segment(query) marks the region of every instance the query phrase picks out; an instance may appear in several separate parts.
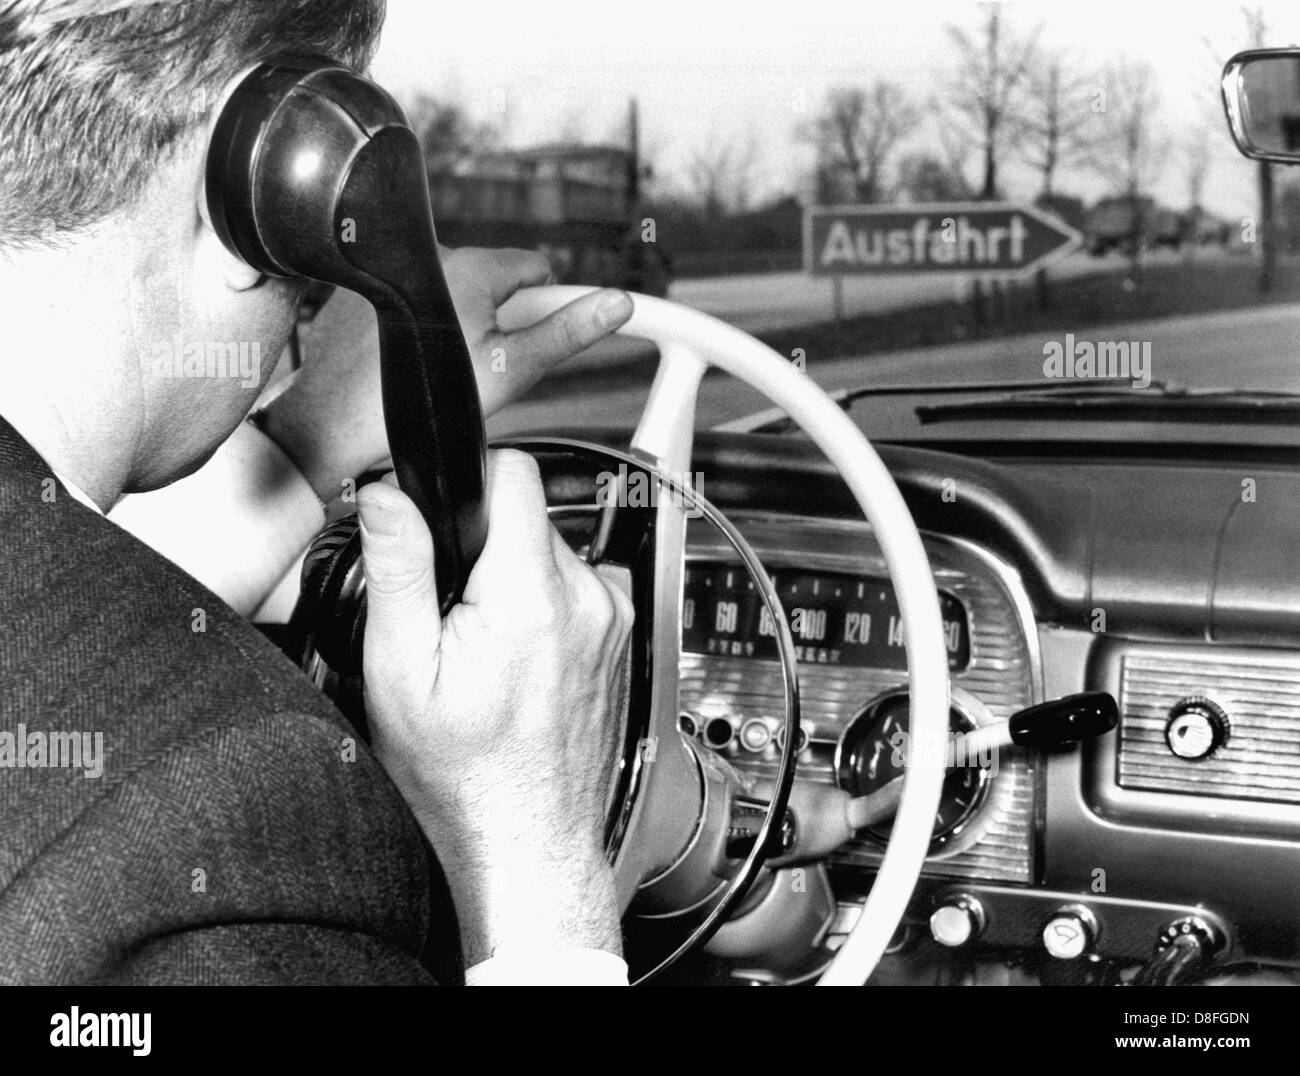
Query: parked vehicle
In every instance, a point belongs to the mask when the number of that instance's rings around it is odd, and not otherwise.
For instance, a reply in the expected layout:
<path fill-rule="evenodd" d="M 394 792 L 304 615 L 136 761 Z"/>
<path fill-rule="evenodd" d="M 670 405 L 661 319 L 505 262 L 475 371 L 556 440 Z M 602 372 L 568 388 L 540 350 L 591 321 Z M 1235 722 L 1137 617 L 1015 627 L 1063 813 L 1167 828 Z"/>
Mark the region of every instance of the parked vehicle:
<path fill-rule="evenodd" d="M 1158 206 L 1151 197 L 1114 197 L 1101 199 L 1087 215 L 1086 230 L 1089 252 L 1098 258 L 1118 249 L 1130 254 L 1135 249 L 1165 248 L 1178 250 L 1188 238 L 1190 222 L 1186 216 L 1170 209 Z"/>
<path fill-rule="evenodd" d="M 550 259 L 558 282 L 622 287 L 657 296 L 666 296 L 669 278 L 667 260 L 656 242 L 644 240 L 638 212 L 638 166 L 634 151 L 622 146 L 554 143 L 523 150 L 498 151 L 477 156 L 453 172 L 431 172 L 429 178 L 432 206 L 440 238 L 449 245 L 504 246 L 541 249 Z"/>

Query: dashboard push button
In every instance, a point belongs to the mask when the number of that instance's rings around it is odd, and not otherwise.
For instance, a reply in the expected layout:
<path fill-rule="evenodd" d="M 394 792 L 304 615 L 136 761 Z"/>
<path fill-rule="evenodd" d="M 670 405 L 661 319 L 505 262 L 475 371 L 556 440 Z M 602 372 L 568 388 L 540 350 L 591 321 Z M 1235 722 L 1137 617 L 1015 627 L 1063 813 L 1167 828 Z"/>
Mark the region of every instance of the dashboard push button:
<path fill-rule="evenodd" d="M 1042 937 L 1044 946 L 1050 956 L 1064 961 L 1080 958 L 1091 949 L 1097 937 L 1097 926 L 1095 918 L 1087 908 L 1080 905 L 1073 905 L 1059 909 L 1043 928 Z"/>
<path fill-rule="evenodd" d="M 985 918 L 982 906 L 974 897 L 963 895 L 947 901 L 933 912 L 929 921 L 931 935 L 938 944 L 952 948 L 961 947 L 979 936 L 985 926 Z"/>
<path fill-rule="evenodd" d="M 753 753 L 761 751 L 767 746 L 771 739 L 771 731 L 765 722 L 757 719 L 751 719 L 742 726 L 739 737 L 742 746 Z"/>

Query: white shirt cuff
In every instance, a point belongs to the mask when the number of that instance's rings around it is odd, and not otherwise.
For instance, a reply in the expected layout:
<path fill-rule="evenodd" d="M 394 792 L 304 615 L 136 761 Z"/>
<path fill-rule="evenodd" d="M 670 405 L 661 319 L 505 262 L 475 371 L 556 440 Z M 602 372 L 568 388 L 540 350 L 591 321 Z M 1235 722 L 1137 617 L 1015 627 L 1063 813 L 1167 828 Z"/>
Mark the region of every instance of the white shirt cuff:
<path fill-rule="evenodd" d="M 465 972 L 466 986 L 628 986 L 628 967 L 620 957 L 602 950 L 578 948 L 520 949 L 505 948 L 494 952 L 492 957 L 473 966 Z"/>

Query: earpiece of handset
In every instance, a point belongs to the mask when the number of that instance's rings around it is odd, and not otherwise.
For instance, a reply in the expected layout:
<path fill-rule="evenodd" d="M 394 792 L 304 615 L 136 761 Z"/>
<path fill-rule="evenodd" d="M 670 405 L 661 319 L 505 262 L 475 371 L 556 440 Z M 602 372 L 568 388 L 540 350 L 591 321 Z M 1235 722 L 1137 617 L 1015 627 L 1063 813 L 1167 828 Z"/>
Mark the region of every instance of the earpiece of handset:
<path fill-rule="evenodd" d="M 375 83 L 329 61 L 288 59 L 262 65 L 239 82 L 213 126 L 207 161 L 206 196 L 213 227 L 227 247 L 249 265 L 269 275 L 312 278 L 360 293 L 375 307 L 380 332 L 383 405 L 389 444 L 399 484 L 421 510 L 434 539 L 436 580 L 443 612 L 458 601 L 486 538 L 484 421 L 472 364 L 440 264 L 422 150 L 397 103 Z"/>

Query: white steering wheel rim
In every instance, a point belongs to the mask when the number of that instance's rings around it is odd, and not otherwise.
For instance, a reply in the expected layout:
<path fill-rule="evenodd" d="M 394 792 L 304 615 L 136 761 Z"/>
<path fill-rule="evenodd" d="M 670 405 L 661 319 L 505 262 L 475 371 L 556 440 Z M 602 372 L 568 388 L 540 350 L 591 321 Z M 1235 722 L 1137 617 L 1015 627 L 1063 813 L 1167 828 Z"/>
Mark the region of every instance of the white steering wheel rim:
<path fill-rule="evenodd" d="M 844 412 L 807 375 L 770 348 L 732 326 L 693 309 L 634 293 L 634 314 L 620 333 L 649 340 L 659 346 L 662 363 L 632 446 L 669 471 L 688 472 L 694 427 L 696 389 L 707 365 L 714 365 L 753 387 L 786 412 L 827 456 L 849 487 L 875 534 L 894 586 L 907 643 L 910 708 L 910 736 L 903 791 L 888 847 L 858 922 L 818 985 L 861 985 L 870 976 L 902 918 L 916 886 L 930 842 L 944 778 L 949 722 L 949 678 L 940 607 L 931 569 L 917 528 L 893 479 L 870 443 Z M 597 288 L 549 286 L 522 290 L 499 313 L 502 328 L 509 332 L 530 325 Z"/>

